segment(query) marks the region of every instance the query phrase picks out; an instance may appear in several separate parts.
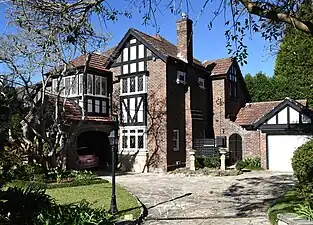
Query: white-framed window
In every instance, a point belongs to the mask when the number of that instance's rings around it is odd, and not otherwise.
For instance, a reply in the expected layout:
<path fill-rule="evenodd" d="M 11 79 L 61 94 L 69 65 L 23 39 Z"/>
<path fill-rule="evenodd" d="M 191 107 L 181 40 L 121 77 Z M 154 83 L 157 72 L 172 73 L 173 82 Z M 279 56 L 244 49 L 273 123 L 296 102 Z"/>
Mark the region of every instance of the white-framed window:
<path fill-rule="evenodd" d="M 60 91 L 61 89 L 61 96 L 76 96 L 81 93 L 77 90 L 81 87 L 79 87 L 79 82 L 83 82 L 83 76 L 81 75 L 74 75 L 70 76 L 67 76 L 62 78 L 60 81 L 59 86 L 58 83 L 60 78 L 57 78 L 53 79 L 52 84 L 52 92 L 55 94 L 57 94 L 59 89 Z"/>
<path fill-rule="evenodd" d="M 173 130 L 173 140 L 172 138 L 173 142 L 173 151 L 179 151 L 179 130 Z"/>
<path fill-rule="evenodd" d="M 93 75 L 92 74 L 88 74 L 87 77 L 87 94 L 93 94 Z"/>
<path fill-rule="evenodd" d="M 102 107 L 101 111 L 102 113 L 106 113 L 107 111 L 106 101 L 102 100 L 102 105 L 101 105 Z"/>
<path fill-rule="evenodd" d="M 146 138 L 145 129 L 147 128 L 143 127 L 128 127 L 126 128 L 121 128 L 121 135 L 120 142 L 121 150 L 124 151 L 135 151 L 139 150 L 144 149 L 146 148 L 145 143 L 146 145 L 145 136 Z"/>
<path fill-rule="evenodd" d="M 83 74 L 80 74 L 79 77 L 79 94 L 82 94 L 83 92 Z"/>
<path fill-rule="evenodd" d="M 103 77 L 95 75 L 95 95 L 107 96 L 107 78 L 105 77 Z"/>
<path fill-rule="evenodd" d="M 205 89 L 205 79 L 201 78 L 198 78 L 198 82 L 199 86 L 201 89 Z"/>
<path fill-rule="evenodd" d="M 89 112 L 93 112 L 93 103 L 92 99 L 88 99 L 88 103 L 87 110 Z"/>
<path fill-rule="evenodd" d="M 141 93 L 146 93 L 146 86 L 147 88 L 146 81 L 146 76 L 142 74 L 138 74 L 140 75 L 133 76 L 131 77 L 121 78 L 120 87 L 120 95 L 125 95 Z"/>
<path fill-rule="evenodd" d="M 95 100 L 95 111 L 96 113 L 100 113 L 100 100 Z"/>
<path fill-rule="evenodd" d="M 176 82 L 179 83 L 186 84 L 186 73 L 182 71 L 177 71 L 177 78 Z"/>

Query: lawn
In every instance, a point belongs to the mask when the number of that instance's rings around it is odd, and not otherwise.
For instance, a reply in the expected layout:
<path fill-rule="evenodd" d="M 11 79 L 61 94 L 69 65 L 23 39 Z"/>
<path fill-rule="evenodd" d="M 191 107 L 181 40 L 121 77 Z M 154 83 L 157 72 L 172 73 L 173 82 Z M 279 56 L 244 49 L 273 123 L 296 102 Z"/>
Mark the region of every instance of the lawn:
<path fill-rule="evenodd" d="M 285 194 L 276 200 L 274 204 L 269 208 L 268 213 L 269 219 L 272 225 L 273 224 L 277 224 L 277 214 L 286 213 L 294 213 L 295 211 L 295 206 L 300 203 L 302 203 L 303 199 L 299 197 L 299 193 L 294 190 L 290 190 L 286 192 L 285 193 Z"/>
<path fill-rule="evenodd" d="M 59 204 L 67 204 L 76 202 L 80 201 L 84 199 L 90 203 L 92 207 L 100 207 L 104 206 L 108 210 L 109 210 L 111 198 L 111 183 L 102 183 L 100 184 L 96 184 L 83 186 L 60 188 L 50 189 L 46 190 L 46 193 L 53 197 Z M 141 211 L 141 207 L 138 203 L 136 198 L 128 192 L 128 191 L 121 187 L 117 187 L 116 191 L 117 205 L 119 212 L 116 216 L 122 219 L 124 215 L 128 215 L 132 214 L 134 219 L 139 216 Z"/>

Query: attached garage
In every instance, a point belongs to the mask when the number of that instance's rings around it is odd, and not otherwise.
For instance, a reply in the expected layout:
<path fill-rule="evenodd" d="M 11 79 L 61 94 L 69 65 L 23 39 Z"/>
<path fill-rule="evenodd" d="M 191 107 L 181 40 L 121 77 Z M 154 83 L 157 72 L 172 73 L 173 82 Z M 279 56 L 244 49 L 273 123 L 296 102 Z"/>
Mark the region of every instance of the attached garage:
<path fill-rule="evenodd" d="M 269 170 L 283 172 L 293 172 L 292 165 L 292 158 L 295 150 L 311 138 L 313 133 L 313 127 L 311 122 L 313 117 L 313 111 L 296 101 L 287 98 L 268 113 L 262 117 L 259 121 L 254 124 L 255 128 L 260 130 L 264 133 L 266 133 L 266 144 L 267 166 Z"/>
<path fill-rule="evenodd" d="M 278 135 L 268 134 L 267 137 L 267 143 L 268 165 L 268 169 L 272 171 L 291 172 L 293 171 L 291 163 L 292 158 L 295 150 L 300 146 L 306 142 L 310 137 L 311 136 L 305 135 Z"/>

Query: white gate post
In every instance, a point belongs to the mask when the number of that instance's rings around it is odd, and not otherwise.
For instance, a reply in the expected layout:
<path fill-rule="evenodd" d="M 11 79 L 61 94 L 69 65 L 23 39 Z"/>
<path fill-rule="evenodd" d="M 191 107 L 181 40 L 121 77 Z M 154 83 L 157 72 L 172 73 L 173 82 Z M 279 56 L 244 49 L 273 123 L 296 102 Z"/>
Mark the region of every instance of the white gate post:
<path fill-rule="evenodd" d="M 190 170 L 195 171 L 195 151 L 191 151 L 189 152 L 190 156 Z"/>

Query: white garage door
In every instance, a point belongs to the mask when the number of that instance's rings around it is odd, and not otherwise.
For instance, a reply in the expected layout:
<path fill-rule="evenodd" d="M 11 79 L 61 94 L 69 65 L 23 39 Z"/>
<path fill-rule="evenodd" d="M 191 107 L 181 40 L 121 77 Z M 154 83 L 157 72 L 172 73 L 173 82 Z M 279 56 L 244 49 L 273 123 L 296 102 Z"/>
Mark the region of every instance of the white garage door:
<path fill-rule="evenodd" d="M 289 172 L 293 172 L 291 162 L 293 155 L 294 151 L 300 146 L 306 142 L 309 138 L 309 136 L 295 135 L 268 135 L 268 154 L 269 170 L 274 171 Z"/>

